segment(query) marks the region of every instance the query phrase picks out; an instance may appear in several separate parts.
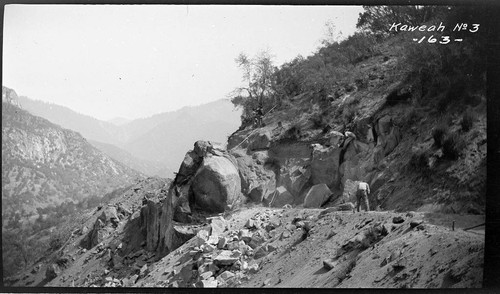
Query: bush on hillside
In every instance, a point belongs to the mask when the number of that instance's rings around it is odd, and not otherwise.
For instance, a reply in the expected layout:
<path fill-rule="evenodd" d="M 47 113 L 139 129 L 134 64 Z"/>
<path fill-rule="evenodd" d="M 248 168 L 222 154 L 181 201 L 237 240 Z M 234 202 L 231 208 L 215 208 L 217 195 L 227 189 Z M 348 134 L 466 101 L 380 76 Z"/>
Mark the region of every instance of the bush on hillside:
<path fill-rule="evenodd" d="M 420 171 L 425 170 L 428 168 L 428 161 L 429 155 L 427 152 L 423 151 L 419 151 L 414 153 L 413 153 L 410 159 L 408 164 L 411 169 L 416 171 Z"/>
<path fill-rule="evenodd" d="M 445 6 L 419 6 L 415 5 L 397 6 L 385 6 L 380 5 L 376 6 L 363 6 L 365 11 L 359 15 L 356 27 L 364 31 L 372 34 L 378 38 L 382 38 L 391 34 L 397 34 L 398 32 L 388 30 L 387 25 L 394 23 L 402 23 L 410 25 L 420 25 L 441 14 L 446 11 L 447 7 Z"/>
<path fill-rule="evenodd" d="M 461 128 L 464 132 L 468 132 L 472 127 L 474 122 L 475 117 L 473 113 L 469 108 L 466 112 L 465 111 L 460 122 L 461 126 Z"/>
<path fill-rule="evenodd" d="M 454 160 L 459 158 L 459 157 L 466 146 L 466 143 L 462 136 L 461 137 L 458 133 L 454 133 L 447 136 L 443 143 L 443 154 L 446 158 Z"/>
<path fill-rule="evenodd" d="M 448 33 L 451 40 L 469 37 L 469 42 L 456 43 L 452 42 L 445 46 L 429 46 L 428 38 L 420 43 L 410 42 L 411 38 L 430 37 L 420 32 L 404 32 L 409 34 L 407 42 L 403 44 L 405 54 L 404 65 L 410 65 L 411 70 L 419 76 L 422 93 L 421 97 L 433 97 L 442 93 L 448 93 L 436 103 L 438 113 L 444 113 L 449 106 L 465 100 L 464 94 L 471 90 L 484 88 L 485 83 L 487 39 L 486 30 L 478 30 L 472 34 L 467 31 L 455 31 Z M 435 19 L 444 23 L 461 23 L 478 24 L 487 17 L 488 10 L 483 7 L 465 7 L 455 6 L 440 12 L 442 16 Z M 443 41 L 436 37 L 437 42 Z"/>
<path fill-rule="evenodd" d="M 439 125 L 434 128 L 432 132 L 432 136 L 434 141 L 434 145 L 439 148 L 443 146 L 443 143 L 448 133 L 448 128 L 444 123 L 440 123 Z"/>

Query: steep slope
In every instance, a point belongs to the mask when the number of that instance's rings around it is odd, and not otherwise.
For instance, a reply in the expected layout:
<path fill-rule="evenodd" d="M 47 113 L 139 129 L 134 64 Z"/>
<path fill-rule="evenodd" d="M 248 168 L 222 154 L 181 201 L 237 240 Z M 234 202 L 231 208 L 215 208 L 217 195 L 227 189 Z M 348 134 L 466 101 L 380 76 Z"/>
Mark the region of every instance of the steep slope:
<path fill-rule="evenodd" d="M 359 62 L 352 70 L 353 75 L 360 78 L 360 82 L 345 80 L 346 87 L 340 87 L 328 97 L 316 97 L 311 93 L 304 93 L 290 98 L 284 106 L 278 107 L 263 118 L 265 127 L 243 126 L 228 139 L 228 150 L 237 158 L 239 166 L 245 170 L 243 180 L 247 195 L 258 193 L 258 202 L 270 203 L 279 187 L 279 194 L 291 193 L 287 201 L 279 204 L 301 205 L 310 189 L 315 185 L 326 184 L 331 191 L 330 204 L 354 201 L 355 185 L 358 181 L 365 181 L 372 187 L 369 199 L 373 209 L 406 211 L 411 210 L 432 211 L 450 213 L 485 214 L 486 168 L 486 104 L 484 83 L 475 90 L 470 90 L 461 98 L 452 103 L 446 97 L 455 97 L 454 88 L 422 97 L 418 78 L 409 75 L 400 65 L 406 61 L 401 53 L 386 45 L 378 56 Z M 276 182 L 269 185 L 267 180 L 257 174 L 256 170 L 274 172 Z M 449 144 L 439 145 L 434 135 L 437 129 L 441 129 Z M 450 104 L 444 113 L 436 104 L 443 104 L 443 99 Z M 466 113 L 471 117 L 468 128 L 463 127 Z M 346 136 L 346 131 L 351 131 L 354 138 Z M 399 39 L 395 38 L 391 41 L 396 44 Z"/>
<path fill-rule="evenodd" d="M 137 177 L 141 177 L 141 174 L 108 157 L 87 142 L 80 134 L 60 127 L 42 118 L 35 116 L 9 103 L 2 103 L 2 215 L 5 220 L 15 212 L 27 215 L 33 214 L 37 207 L 44 207 L 59 204 L 67 200 L 78 201 L 93 195 L 102 195 L 128 183 Z"/>
<path fill-rule="evenodd" d="M 116 160 L 133 169 L 143 173 L 149 176 L 160 176 L 166 178 L 173 178 L 173 172 L 164 166 L 165 165 L 158 161 L 150 161 L 138 158 L 134 156 L 128 152 L 114 145 L 95 141 L 91 140 L 88 140 L 90 144 L 97 148 L 106 154 L 110 157 Z"/>

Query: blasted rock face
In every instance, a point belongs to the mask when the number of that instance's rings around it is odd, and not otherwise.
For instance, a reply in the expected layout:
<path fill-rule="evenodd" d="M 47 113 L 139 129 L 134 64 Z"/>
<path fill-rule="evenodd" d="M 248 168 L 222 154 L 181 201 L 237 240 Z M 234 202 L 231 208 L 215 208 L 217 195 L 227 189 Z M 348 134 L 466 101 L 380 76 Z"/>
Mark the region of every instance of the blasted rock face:
<path fill-rule="evenodd" d="M 238 201 L 241 195 L 241 180 L 237 169 L 229 159 L 217 156 L 205 157 L 202 165 L 195 176 L 191 185 L 191 188 L 193 192 L 195 205 L 202 210 L 209 212 L 223 212 L 227 206 Z"/>
<path fill-rule="evenodd" d="M 341 150 L 338 148 L 333 147 L 327 148 L 317 145 L 313 147 L 311 166 L 311 178 L 314 185 L 318 184 L 325 183 L 330 187 L 336 186 L 339 176 L 338 172 L 339 168 L 339 161 Z"/>

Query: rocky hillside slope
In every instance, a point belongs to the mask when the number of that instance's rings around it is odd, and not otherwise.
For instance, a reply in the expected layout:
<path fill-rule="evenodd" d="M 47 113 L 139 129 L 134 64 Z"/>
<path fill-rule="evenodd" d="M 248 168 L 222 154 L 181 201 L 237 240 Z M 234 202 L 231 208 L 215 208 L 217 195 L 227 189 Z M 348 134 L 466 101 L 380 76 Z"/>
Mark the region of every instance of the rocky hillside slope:
<path fill-rule="evenodd" d="M 105 155 L 87 142 L 80 134 L 60 127 L 42 118 L 33 115 L 9 103 L 2 103 L 2 216 L 5 221 L 15 212 L 27 215 L 35 213 L 36 208 L 59 204 L 68 200 L 76 202 L 93 195 L 103 195 L 121 186 L 125 186 L 131 181 L 142 175 Z"/>
<path fill-rule="evenodd" d="M 415 101 L 421 99 L 417 80 L 404 76 L 405 72 L 398 65 L 404 60 L 398 51 L 386 49 L 382 54 L 358 63 L 353 72 L 360 76 L 360 81 L 339 88 L 326 99 L 318 99 L 307 92 L 291 98 L 287 106 L 277 108 L 262 118 L 265 126 L 258 128 L 248 126 L 237 131 L 229 138 L 228 149 L 230 154 L 235 157 L 242 181 L 242 191 L 254 201 L 279 207 L 285 204 L 311 206 L 306 200 L 308 194 L 318 185 L 326 185 L 324 198 L 312 206 L 318 207 L 328 202 L 336 204 L 355 200 L 353 188 L 357 181 L 364 181 L 370 184 L 372 192 L 369 197 L 373 209 L 406 211 L 413 210 L 459 213 L 485 214 L 486 168 L 486 100 L 483 92 L 465 94 L 474 98 L 451 105 L 443 115 L 433 105 L 421 106 Z M 439 128 L 451 141 L 440 145 L 433 133 Z M 472 120 L 470 128 L 464 129 L 464 112 L 469 112 Z M 456 95 L 450 91 L 426 99 L 438 101 L 444 96 Z M 353 137 L 347 137 L 345 131 L 353 132 Z"/>

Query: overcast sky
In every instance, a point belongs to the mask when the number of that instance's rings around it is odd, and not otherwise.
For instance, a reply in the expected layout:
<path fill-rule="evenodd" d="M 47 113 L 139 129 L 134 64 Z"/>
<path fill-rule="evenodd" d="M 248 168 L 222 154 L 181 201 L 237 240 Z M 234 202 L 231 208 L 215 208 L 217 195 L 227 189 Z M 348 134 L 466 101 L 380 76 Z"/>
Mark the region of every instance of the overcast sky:
<path fill-rule="evenodd" d="M 228 93 L 240 84 L 242 76 L 234 61 L 241 51 L 251 55 L 268 48 L 274 56 L 276 66 L 288 61 L 299 55 L 308 56 L 316 50 L 325 34 L 325 23 L 331 20 L 345 36 L 354 32 L 358 15 L 363 9 L 359 6 L 228 6 L 142 5 L 5 5 L 3 52 L 3 85 L 13 89 L 20 95 L 65 106 L 82 113 L 104 120 L 120 117 L 132 119 L 150 116 L 157 113 L 176 110 L 184 106 L 201 104 L 227 97 Z"/>

